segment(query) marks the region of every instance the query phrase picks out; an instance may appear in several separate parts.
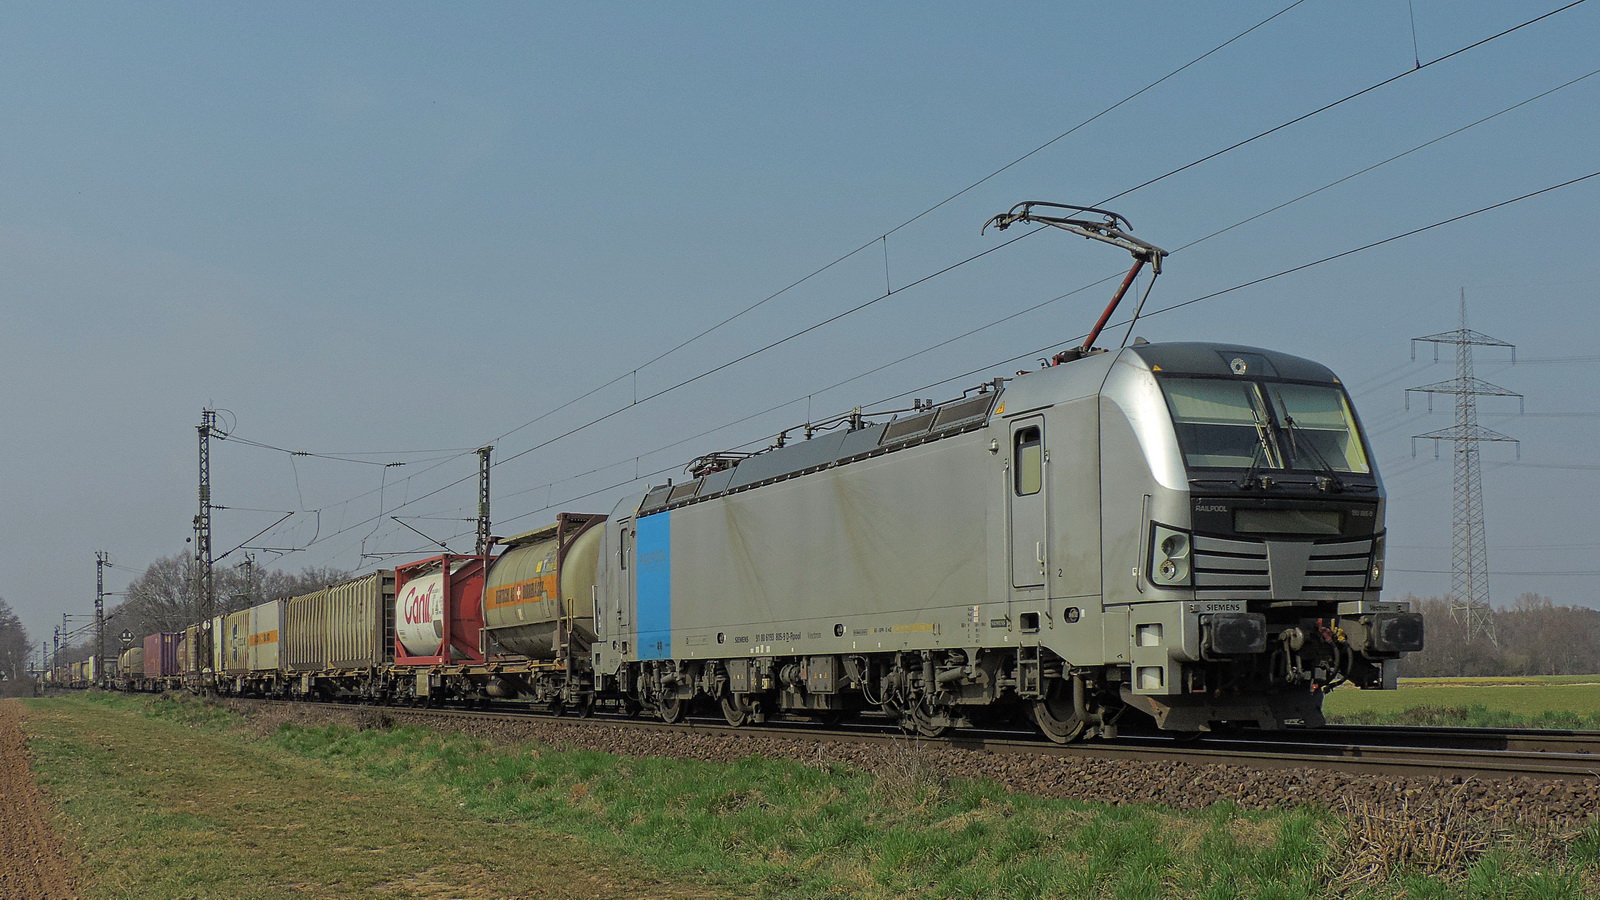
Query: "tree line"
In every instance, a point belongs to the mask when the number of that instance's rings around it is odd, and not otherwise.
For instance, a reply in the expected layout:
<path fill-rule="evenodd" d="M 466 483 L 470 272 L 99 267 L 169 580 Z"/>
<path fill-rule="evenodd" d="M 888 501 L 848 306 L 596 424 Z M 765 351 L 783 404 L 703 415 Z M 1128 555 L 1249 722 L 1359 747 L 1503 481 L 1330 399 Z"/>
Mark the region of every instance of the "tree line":
<path fill-rule="evenodd" d="M 1416 611 L 1423 613 L 1425 624 L 1424 651 L 1407 656 L 1400 664 L 1401 677 L 1514 676 L 1600 674 L 1600 610 L 1585 607 L 1557 605 L 1548 597 L 1534 593 L 1523 593 L 1508 607 L 1491 609 L 1486 616 L 1494 640 L 1482 634 L 1468 636 L 1468 624 L 1462 614 L 1451 615 L 1449 599 L 1405 597 Z"/>
<path fill-rule="evenodd" d="M 0 598 L 0 680 L 19 680 L 25 677 L 32 648 L 31 640 L 20 619 L 9 604 Z"/>
<path fill-rule="evenodd" d="M 133 644 L 142 646 L 143 637 L 153 633 L 179 631 L 199 621 L 202 606 L 198 565 L 192 556 L 180 553 L 158 559 L 128 585 L 121 603 L 107 609 L 105 653 L 113 659 L 124 649 L 117 637 L 123 630 L 132 634 Z M 302 595 L 350 579 L 350 572 L 333 568 L 307 568 L 296 573 L 228 567 L 213 570 L 214 599 L 213 616 L 246 609 L 262 603 Z M 92 624 L 63 647 L 58 661 L 63 664 L 87 659 L 95 654 L 95 637 Z M 4 620 L 0 617 L 0 639 L 4 633 Z M 26 633 L 22 632 L 22 646 L 28 647 Z M 24 671 L 28 654 L 23 650 Z"/>

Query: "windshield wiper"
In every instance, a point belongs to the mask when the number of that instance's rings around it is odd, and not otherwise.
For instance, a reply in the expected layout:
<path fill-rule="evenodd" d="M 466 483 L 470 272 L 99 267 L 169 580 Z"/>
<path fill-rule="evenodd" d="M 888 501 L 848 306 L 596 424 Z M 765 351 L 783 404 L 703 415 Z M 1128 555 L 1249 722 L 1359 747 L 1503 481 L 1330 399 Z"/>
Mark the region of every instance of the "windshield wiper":
<path fill-rule="evenodd" d="M 1258 395 L 1253 395 L 1249 404 L 1254 422 L 1257 438 L 1252 454 L 1251 462 L 1238 484 L 1241 489 L 1249 489 L 1257 482 L 1263 489 L 1271 486 L 1272 480 L 1266 476 L 1258 475 L 1258 471 L 1263 463 L 1276 468 L 1283 468 L 1281 459 L 1274 460 L 1275 439 L 1269 420 L 1256 401 L 1260 399 Z"/>
<path fill-rule="evenodd" d="M 1243 490 L 1248 490 L 1255 486 L 1256 478 L 1260 477 L 1260 487 L 1265 488 L 1270 486 L 1270 480 L 1263 476 L 1258 476 L 1258 471 L 1264 459 L 1263 449 L 1265 445 L 1258 440 L 1254 447 L 1250 464 L 1238 482 L 1238 487 Z"/>
<path fill-rule="evenodd" d="M 1335 493 L 1344 491 L 1344 484 L 1337 472 L 1311 439 L 1307 438 L 1304 445 L 1310 457 L 1321 469 L 1324 474 L 1317 478 L 1318 489 Z M 1301 456 L 1299 437 L 1300 430 L 1291 416 L 1286 413 L 1282 418 L 1288 438 L 1291 455 L 1297 462 Z"/>

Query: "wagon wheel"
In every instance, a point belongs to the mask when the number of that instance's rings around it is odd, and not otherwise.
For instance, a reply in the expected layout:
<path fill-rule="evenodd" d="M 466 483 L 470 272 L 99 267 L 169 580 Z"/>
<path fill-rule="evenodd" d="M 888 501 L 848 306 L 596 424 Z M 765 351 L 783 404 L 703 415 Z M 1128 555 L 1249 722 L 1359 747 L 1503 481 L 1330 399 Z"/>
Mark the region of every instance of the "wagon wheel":
<path fill-rule="evenodd" d="M 727 723 L 731 726 L 738 727 L 747 724 L 755 719 L 759 710 L 759 702 L 752 702 L 737 695 L 729 694 L 720 699 L 721 710 Z"/>
<path fill-rule="evenodd" d="M 687 704 L 682 697 L 675 695 L 661 698 L 657 703 L 656 708 L 657 715 L 667 724 L 675 724 L 684 720 Z"/>
<path fill-rule="evenodd" d="M 1065 681 L 1052 680 L 1046 696 L 1035 701 L 1031 710 L 1033 720 L 1045 736 L 1054 742 L 1065 744 L 1077 739 L 1084 732 L 1087 722 L 1074 709 L 1070 693 L 1064 690 L 1067 686 Z"/>

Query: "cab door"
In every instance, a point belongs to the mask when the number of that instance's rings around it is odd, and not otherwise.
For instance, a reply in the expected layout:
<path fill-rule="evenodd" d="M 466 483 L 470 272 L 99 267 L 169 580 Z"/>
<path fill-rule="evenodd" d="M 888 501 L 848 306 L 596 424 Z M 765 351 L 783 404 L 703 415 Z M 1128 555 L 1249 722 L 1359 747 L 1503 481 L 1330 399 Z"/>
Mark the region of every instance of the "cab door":
<path fill-rule="evenodd" d="M 629 517 L 620 520 L 618 527 L 617 570 L 619 575 L 618 592 L 619 603 L 617 611 L 619 636 L 628 636 L 632 628 L 636 598 L 635 587 L 634 553 L 636 534 L 633 519 Z"/>
<path fill-rule="evenodd" d="M 1043 416 L 1034 416 L 1011 422 L 1008 496 L 1011 544 L 1011 585 L 1015 588 L 1043 588 L 1048 567 L 1049 543 L 1047 533 L 1047 482 L 1045 468 L 1047 459 Z"/>

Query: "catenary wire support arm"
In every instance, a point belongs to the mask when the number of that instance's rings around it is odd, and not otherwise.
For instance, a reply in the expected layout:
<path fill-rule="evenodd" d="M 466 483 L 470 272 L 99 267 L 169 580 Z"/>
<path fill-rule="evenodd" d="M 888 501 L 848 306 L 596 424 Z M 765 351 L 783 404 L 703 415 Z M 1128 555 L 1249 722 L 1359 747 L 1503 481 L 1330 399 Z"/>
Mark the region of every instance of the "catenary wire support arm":
<path fill-rule="evenodd" d="M 1059 228 L 1084 237 L 1108 243 L 1128 251 L 1134 257 L 1134 262 L 1112 299 L 1077 352 L 1059 353 L 1052 363 L 1058 364 L 1089 352 L 1137 276 L 1147 264 L 1151 267 L 1153 277 L 1161 274 L 1162 260 L 1169 252 L 1128 233 L 1132 226 L 1124 216 L 1108 210 L 1040 201 L 1028 201 L 1017 204 L 1005 213 L 994 216 L 985 223 L 980 233 L 991 225 L 1002 231 L 1019 222 L 1035 223 Z M 1065 210 L 1102 216 L 1102 220 L 1075 218 L 1035 213 L 1035 207 Z"/>
<path fill-rule="evenodd" d="M 398 517 L 390 516 L 393 521 L 416 533 L 433 544 L 435 544 L 448 552 L 449 548 L 446 542 L 438 540 L 414 527 L 409 524 Z"/>

